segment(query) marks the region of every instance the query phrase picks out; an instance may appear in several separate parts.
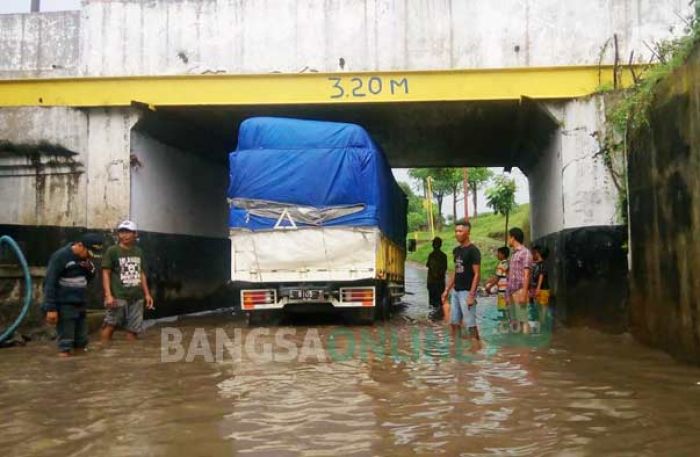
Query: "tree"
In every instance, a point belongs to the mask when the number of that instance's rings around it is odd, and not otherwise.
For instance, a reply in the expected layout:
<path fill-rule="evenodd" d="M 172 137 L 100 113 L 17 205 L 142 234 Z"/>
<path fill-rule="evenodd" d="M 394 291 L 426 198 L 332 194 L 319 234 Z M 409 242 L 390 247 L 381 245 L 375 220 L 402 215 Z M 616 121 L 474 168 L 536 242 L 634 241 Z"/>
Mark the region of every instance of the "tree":
<path fill-rule="evenodd" d="M 473 218 L 477 218 L 477 193 L 480 187 L 487 183 L 494 175 L 493 171 L 485 167 L 478 167 L 474 168 L 469 168 L 468 175 L 468 183 L 469 189 L 472 195 L 473 205 L 474 210 Z"/>
<path fill-rule="evenodd" d="M 449 189 L 452 194 L 453 198 L 453 208 L 452 221 L 453 223 L 457 221 L 457 215 L 456 206 L 458 199 L 458 192 L 461 186 L 462 182 L 462 173 L 461 169 L 455 168 L 450 168 L 448 173 L 445 174 L 445 184 Z"/>
<path fill-rule="evenodd" d="M 405 182 L 399 182 L 398 184 L 406 195 L 408 200 L 407 219 L 408 231 L 416 231 L 427 225 L 427 222 L 422 199 L 415 195 L 409 184 Z"/>
<path fill-rule="evenodd" d="M 437 204 L 438 221 L 442 222 L 442 205 L 444 197 L 449 191 L 454 193 L 460 178 L 458 178 L 459 170 L 452 168 L 415 168 L 409 170 L 409 176 L 419 182 L 425 191 L 428 176 L 432 178 L 432 192 Z M 453 207 L 453 212 L 456 212 L 456 207 Z"/>
<path fill-rule="evenodd" d="M 509 215 L 517 206 L 515 202 L 515 197 L 516 187 L 515 180 L 504 175 L 495 177 L 493 186 L 486 190 L 486 197 L 488 206 L 492 208 L 495 213 L 505 216 L 505 232 L 504 236 L 507 244 L 507 239 L 509 219 Z"/>
<path fill-rule="evenodd" d="M 409 212 L 407 215 L 407 227 L 409 232 L 413 232 L 418 231 L 425 225 L 425 215 L 421 213 Z"/>

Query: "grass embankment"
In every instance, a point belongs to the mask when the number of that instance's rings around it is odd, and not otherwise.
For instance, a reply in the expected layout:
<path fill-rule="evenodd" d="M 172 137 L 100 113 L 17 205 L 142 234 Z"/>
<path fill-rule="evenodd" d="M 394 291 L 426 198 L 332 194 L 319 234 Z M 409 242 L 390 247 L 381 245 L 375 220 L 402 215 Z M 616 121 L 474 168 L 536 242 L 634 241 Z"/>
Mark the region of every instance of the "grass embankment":
<path fill-rule="evenodd" d="M 471 241 L 480 249 L 482 256 L 482 282 L 493 275 L 497 261 L 496 254 L 496 249 L 504 244 L 505 217 L 493 214 L 483 214 L 472 220 Z M 431 244 L 432 240 L 430 231 L 409 232 L 409 238 L 417 238 L 417 248 L 415 252 L 409 253 L 407 260 L 425 265 L 432 248 Z M 520 205 L 510 217 L 509 228 L 516 227 L 522 228 L 526 235 L 526 243 L 529 242 L 529 217 L 530 209 L 529 204 Z M 447 254 L 450 272 L 453 268 L 452 249 L 458 245 L 454 236 L 454 225 L 443 226 L 441 231 L 435 234 L 443 239 L 442 251 Z"/>

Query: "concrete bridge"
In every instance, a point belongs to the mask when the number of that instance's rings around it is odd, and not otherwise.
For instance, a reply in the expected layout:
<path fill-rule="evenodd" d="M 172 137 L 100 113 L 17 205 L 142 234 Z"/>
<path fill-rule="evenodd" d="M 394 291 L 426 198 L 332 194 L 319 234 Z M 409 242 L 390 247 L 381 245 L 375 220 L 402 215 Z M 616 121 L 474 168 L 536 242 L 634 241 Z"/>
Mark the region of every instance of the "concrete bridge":
<path fill-rule="evenodd" d="M 563 2 L 555 0 L 508 0 L 487 3 L 479 0 L 247 1 L 87 0 L 79 12 L 0 15 L 0 191 L 2 195 L 0 231 L 16 236 L 25 246 L 32 264 L 42 265 L 58 240 L 84 228 L 110 230 L 122 217 L 135 219 L 155 260 L 152 274 L 158 301 L 169 303 L 168 313 L 181 311 L 180 303 L 221 304 L 217 294 L 228 277 L 229 267 L 225 191 L 227 183 L 226 153 L 234 148 L 238 123 L 251 115 L 284 115 L 356 122 L 368 129 L 387 151 L 392 167 L 487 166 L 520 167 L 529 178 L 532 236 L 552 248 L 555 293 L 569 321 L 591 321 L 617 327 L 625 316 L 627 260 L 623 247 L 627 234 L 618 218 L 618 192 L 599 154 L 604 126 L 604 99 L 594 93 L 602 86 L 630 83 L 632 67 L 651 61 L 651 43 L 681 34 L 694 8 L 685 0 L 604 0 L 589 2 Z"/>

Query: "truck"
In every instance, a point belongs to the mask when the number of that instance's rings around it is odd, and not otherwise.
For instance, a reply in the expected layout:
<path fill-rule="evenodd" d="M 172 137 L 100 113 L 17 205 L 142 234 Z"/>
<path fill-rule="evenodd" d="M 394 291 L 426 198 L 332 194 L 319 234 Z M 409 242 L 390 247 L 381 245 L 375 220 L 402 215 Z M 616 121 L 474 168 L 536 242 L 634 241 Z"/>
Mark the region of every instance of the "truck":
<path fill-rule="evenodd" d="M 406 255 L 406 225 L 407 197 L 396 182 L 383 152 L 362 126 L 356 124 L 268 117 L 256 117 L 244 120 L 240 126 L 236 150 L 229 155 L 230 181 L 228 192 L 231 257 L 231 281 L 250 324 L 271 319 L 271 314 L 305 312 L 336 312 L 348 319 L 367 323 L 389 318 L 393 308 L 404 294 L 404 267 Z"/>

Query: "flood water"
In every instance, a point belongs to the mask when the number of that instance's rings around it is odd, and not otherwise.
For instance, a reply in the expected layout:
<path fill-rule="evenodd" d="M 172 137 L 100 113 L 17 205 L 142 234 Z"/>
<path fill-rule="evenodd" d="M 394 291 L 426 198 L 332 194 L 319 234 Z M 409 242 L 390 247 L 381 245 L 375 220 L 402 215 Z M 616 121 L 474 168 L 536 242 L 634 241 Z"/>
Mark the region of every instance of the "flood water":
<path fill-rule="evenodd" d="M 555 329 L 554 335 L 512 335 L 496 326 L 494 301 L 482 298 L 477 306 L 484 345 L 479 349 L 452 342 L 444 346 L 445 325 L 428 320 L 422 269 L 408 269 L 409 306 L 387 323 L 369 327 L 346 327 L 338 322 L 309 317 L 275 327 L 250 329 L 231 313 L 184 318 L 151 326 L 142 340 L 129 345 L 120 333 L 108 348 L 93 344 L 88 355 L 65 360 L 56 359 L 54 346 L 46 342 L 0 350 L 0 447 L 4 455 L 107 456 L 164 455 L 191 456 L 230 455 L 262 456 L 485 455 L 697 455 L 700 451 L 700 369 L 675 362 L 663 353 L 643 347 L 627 335 L 612 336 L 584 329 Z M 217 330 L 234 342 L 215 355 Z M 240 340 L 238 356 L 226 352 Z"/>

